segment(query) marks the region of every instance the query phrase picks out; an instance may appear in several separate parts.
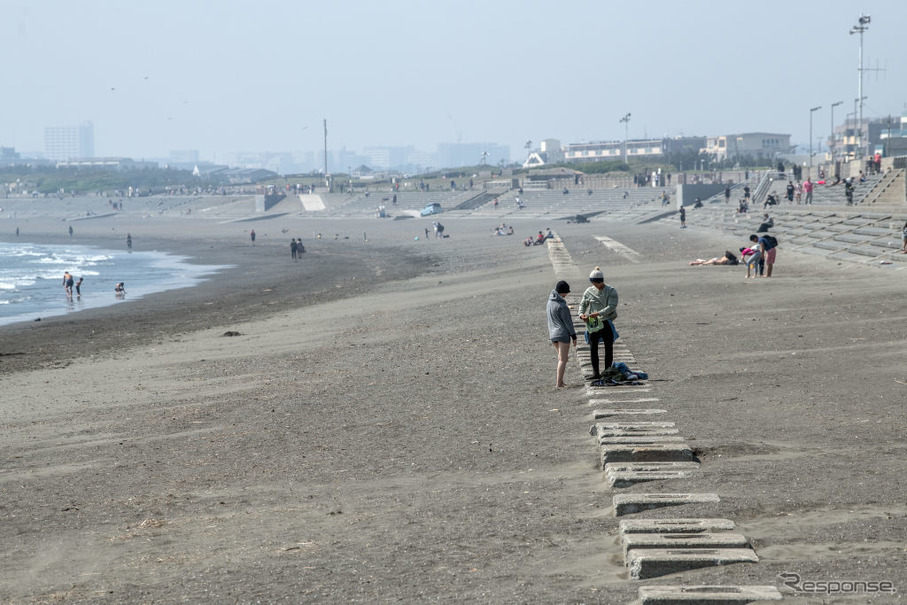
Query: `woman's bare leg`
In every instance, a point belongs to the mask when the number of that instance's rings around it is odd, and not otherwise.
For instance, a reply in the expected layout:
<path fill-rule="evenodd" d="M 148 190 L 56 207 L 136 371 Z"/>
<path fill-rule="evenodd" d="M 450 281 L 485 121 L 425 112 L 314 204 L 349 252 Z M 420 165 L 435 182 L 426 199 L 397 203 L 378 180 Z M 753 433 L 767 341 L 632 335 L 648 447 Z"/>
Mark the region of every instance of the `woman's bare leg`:
<path fill-rule="evenodd" d="M 558 359 L 556 375 L 556 387 L 565 387 L 564 378 L 566 367 L 569 356 L 569 351 L 570 343 L 554 342 L 553 344 L 558 354 Z"/>

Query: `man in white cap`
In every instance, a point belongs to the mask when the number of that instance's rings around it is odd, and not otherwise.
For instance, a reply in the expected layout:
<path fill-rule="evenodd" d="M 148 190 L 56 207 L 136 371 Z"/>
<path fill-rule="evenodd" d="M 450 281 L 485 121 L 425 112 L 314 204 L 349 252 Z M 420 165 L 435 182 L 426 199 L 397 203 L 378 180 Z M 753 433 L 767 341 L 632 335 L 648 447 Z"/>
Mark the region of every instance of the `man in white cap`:
<path fill-rule="evenodd" d="M 605 370 L 613 364 L 613 345 L 615 338 L 612 321 L 617 318 L 618 294 L 616 289 L 605 284 L 603 273 L 597 266 L 590 274 L 589 279 L 592 285 L 585 290 L 579 308 L 579 318 L 586 322 L 586 327 L 588 332 L 593 373 L 589 380 L 595 381 L 601 379 L 598 350 L 598 342 L 603 341 L 605 348 Z"/>

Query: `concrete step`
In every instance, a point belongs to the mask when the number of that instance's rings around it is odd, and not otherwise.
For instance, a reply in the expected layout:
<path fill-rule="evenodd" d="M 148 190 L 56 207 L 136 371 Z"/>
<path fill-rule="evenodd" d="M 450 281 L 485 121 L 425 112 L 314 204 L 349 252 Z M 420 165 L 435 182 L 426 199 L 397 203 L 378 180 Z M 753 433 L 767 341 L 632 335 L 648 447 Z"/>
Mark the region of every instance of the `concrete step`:
<path fill-rule="evenodd" d="M 720 502 L 719 495 L 712 493 L 653 493 L 651 494 L 618 494 L 613 496 L 613 503 L 615 516 L 622 516 L 628 514 L 634 514 L 646 510 L 671 506 L 678 506 L 688 504 L 697 504 L 716 503 Z"/>
<path fill-rule="evenodd" d="M 719 518 L 668 518 L 664 519 L 631 519 L 619 521 L 619 530 L 621 534 L 640 533 L 693 533 L 729 530 L 735 529 L 735 524 L 732 520 Z"/>
<path fill-rule="evenodd" d="M 689 478 L 700 467 L 698 462 L 662 462 L 658 463 L 612 463 L 604 465 L 606 478 L 611 486 L 617 488 L 629 487 L 637 483 L 652 481 Z"/>
<path fill-rule="evenodd" d="M 594 436 L 601 436 L 607 433 L 617 431 L 639 431 L 673 429 L 676 423 L 668 421 L 623 421 L 621 422 L 604 422 L 594 424 L 590 429 L 590 434 Z"/>
<path fill-rule="evenodd" d="M 614 408 L 610 409 L 599 409 L 593 411 L 593 418 L 597 420 L 600 419 L 629 416 L 645 416 L 662 414 L 667 413 L 667 410 L 650 408 Z M 590 405 L 639 402 L 658 401 L 656 398 L 637 398 L 633 400 L 615 401 L 607 399 L 600 399 L 588 401 Z"/>
<path fill-rule="evenodd" d="M 638 596 L 640 605 L 732 605 L 750 603 L 756 601 L 783 600 L 781 592 L 775 586 L 753 585 L 707 585 L 699 586 L 661 585 L 659 586 L 643 586 L 639 588 Z"/>
<path fill-rule="evenodd" d="M 601 467 L 603 471 L 606 464 L 616 462 L 681 462 L 694 460 L 693 452 L 687 443 L 679 442 L 675 443 L 639 444 L 600 444 L 601 458 Z"/>
<path fill-rule="evenodd" d="M 666 533 L 652 534 L 624 534 L 621 539 L 625 558 L 630 551 L 638 549 L 673 549 L 677 548 L 684 549 L 705 548 L 714 549 L 737 548 L 751 548 L 747 539 L 743 534 L 729 532 L 723 533 L 699 532 L 701 533 L 688 533 L 670 534 Z"/>
<path fill-rule="evenodd" d="M 637 549 L 629 552 L 627 559 L 627 565 L 632 579 L 645 579 L 707 567 L 720 566 L 738 563 L 757 563 L 759 559 L 754 551 L 748 548 L 733 548 L 729 549 Z"/>

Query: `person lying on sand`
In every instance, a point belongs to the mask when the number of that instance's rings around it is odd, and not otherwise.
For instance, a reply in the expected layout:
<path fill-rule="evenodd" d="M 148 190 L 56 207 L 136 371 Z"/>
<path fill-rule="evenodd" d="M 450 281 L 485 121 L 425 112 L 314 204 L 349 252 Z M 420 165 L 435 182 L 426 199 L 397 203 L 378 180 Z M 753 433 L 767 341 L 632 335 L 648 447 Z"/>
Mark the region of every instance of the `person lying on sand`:
<path fill-rule="evenodd" d="M 721 257 L 716 257 L 709 259 L 699 259 L 689 262 L 689 265 L 736 265 L 740 263 L 737 257 L 730 251 L 726 250 L 725 255 Z"/>

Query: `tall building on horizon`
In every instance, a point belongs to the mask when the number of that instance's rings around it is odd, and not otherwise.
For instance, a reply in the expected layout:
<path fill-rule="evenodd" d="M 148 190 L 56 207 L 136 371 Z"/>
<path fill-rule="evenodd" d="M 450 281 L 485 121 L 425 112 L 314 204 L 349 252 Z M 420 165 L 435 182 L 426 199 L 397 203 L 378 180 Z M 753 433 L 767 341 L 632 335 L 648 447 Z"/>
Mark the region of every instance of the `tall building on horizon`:
<path fill-rule="evenodd" d="M 46 127 L 44 131 L 45 145 L 45 158 L 60 161 L 66 161 L 79 158 L 94 158 L 94 138 L 92 122 L 87 121 L 75 126 L 68 126 Z"/>

